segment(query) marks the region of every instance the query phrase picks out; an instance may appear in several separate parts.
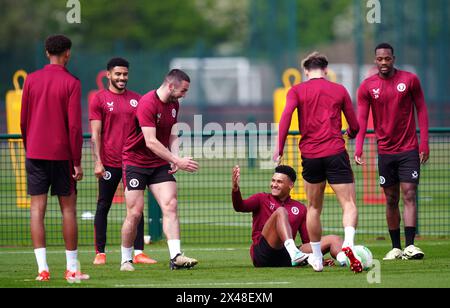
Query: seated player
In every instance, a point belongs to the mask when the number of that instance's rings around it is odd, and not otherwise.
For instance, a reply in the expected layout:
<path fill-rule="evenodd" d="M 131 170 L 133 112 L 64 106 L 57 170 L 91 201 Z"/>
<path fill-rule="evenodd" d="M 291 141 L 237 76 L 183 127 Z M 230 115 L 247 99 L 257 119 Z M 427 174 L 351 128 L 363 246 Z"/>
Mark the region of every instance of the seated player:
<path fill-rule="evenodd" d="M 306 218 L 307 208 L 301 203 L 290 198 L 290 194 L 297 177 L 294 169 L 288 166 L 281 165 L 276 168 L 271 183 L 271 193 L 258 193 L 245 200 L 242 199 L 239 185 L 240 179 L 240 166 L 233 167 L 232 182 L 232 196 L 233 206 L 236 212 L 253 212 L 252 244 L 250 254 L 255 267 L 288 267 L 302 265 L 306 265 L 308 256 L 312 251 L 306 227 Z M 345 265 L 345 255 L 341 250 L 343 241 L 339 236 L 329 235 L 322 238 L 321 248 L 324 255 L 329 252 L 332 257 L 338 260 L 341 265 Z M 300 233 L 303 244 L 299 249 L 294 242 L 297 232 Z M 323 265 L 332 265 L 335 263 L 327 259 Z"/>

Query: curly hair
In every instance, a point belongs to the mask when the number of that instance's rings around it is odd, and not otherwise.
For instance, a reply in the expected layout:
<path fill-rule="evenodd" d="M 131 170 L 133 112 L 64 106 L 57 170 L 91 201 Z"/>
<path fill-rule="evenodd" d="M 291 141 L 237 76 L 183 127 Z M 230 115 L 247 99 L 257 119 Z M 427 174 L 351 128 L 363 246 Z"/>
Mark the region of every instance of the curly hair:
<path fill-rule="evenodd" d="M 51 55 L 60 55 L 64 52 L 71 49 L 72 44 L 71 40 L 67 37 L 63 35 L 54 35 L 48 37 L 45 42 L 45 48 L 47 52 Z"/>
<path fill-rule="evenodd" d="M 122 58 L 112 58 L 107 64 L 107 70 L 109 71 L 115 67 L 119 66 L 120 67 L 124 67 L 129 68 L 129 62 L 126 60 Z"/>

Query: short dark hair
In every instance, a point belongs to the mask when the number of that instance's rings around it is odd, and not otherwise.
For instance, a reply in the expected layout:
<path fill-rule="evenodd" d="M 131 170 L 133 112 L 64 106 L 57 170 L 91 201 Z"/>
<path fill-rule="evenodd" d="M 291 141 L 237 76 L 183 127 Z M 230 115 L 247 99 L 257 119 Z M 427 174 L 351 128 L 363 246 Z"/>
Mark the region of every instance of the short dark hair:
<path fill-rule="evenodd" d="M 174 81 L 178 83 L 185 81 L 191 83 L 190 78 L 186 73 L 179 69 L 172 69 L 167 75 L 165 78 L 165 82 L 172 82 Z"/>
<path fill-rule="evenodd" d="M 313 52 L 313 53 L 307 56 L 302 62 L 302 67 L 307 70 L 319 69 L 323 69 L 327 68 L 329 63 L 327 57 L 323 55 L 318 52 Z"/>
<path fill-rule="evenodd" d="M 72 44 L 71 40 L 67 37 L 63 35 L 54 35 L 48 37 L 45 42 L 45 48 L 47 52 L 51 55 L 60 55 L 64 52 L 71 49 L 72 45 Z"/>
<path fill-rule="evenodd" d="M 279 173 L 287 175 L 294 184 L 296 182 L 297 176 L 296 172 L 292 167 L 285 165 L 281 165 L 275 168 L 275 173 Z"/>
<path fill-rule="evenodd" d="M 107 69 L 108 71 L 114 68 L 115 67 L 119 66 L 120 67 L 125 67 L 129 68 L 129 62 L 122 58 L 118 57 L 116 58 L 112 58 L 107 64 Z"/>
<path fill-rule="evenodd" d="M 391 50 L 393 55 L 394 55 L 394 48 L 388 43 L 382 43 L 378 45 L 375 49 L 375 53 L 378 51 L 376 50 L 383 49 L 389 49 Z"/>

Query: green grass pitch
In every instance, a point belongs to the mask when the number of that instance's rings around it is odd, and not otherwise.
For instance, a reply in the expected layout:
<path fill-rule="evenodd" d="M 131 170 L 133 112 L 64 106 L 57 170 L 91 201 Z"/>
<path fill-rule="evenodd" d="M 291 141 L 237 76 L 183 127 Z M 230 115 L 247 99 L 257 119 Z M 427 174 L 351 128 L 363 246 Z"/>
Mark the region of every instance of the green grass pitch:
<path fill-rule="evenodd" d="M 335 267 L 325 268 L 323 273 L 315 273 L 310 267 L 298 268 L 254 268 L 251 262 L 247 245 L 189 245 L 184 247 L 186 254 L 199 259 L 198 266 L 190 270 L 170 271 L 168 267 L 168 251 L 165 243 L 161 242 L 147 246 L 146 251 L 160 263 L 153 265 L 136 265 L 136 272 L 119 272 L 120 254 L 118 247 L 113 248 L 108 253 L 107 265 L 101 267 L 92 265 L 94 251 L 81 247 L 79 257 L 83 271 L 91 275 L 91 279 L 77 284 L 69 284 L 62 278 L 65 267 L 65 256 L 63 247 L 48 248 L 48 261 L 51 273 L 51 282 L 36 282 L 37 268 L 32 248 L 0 248 L 0 287 L 17 288 L 170 288 L 300 288 L 308 287 L 313 288 L 331 287 L 336 288 L 396 288 L 400 287 L 413 288 L 419 287 L 430 288 L 450 288 L 450 241 L 434 240 L 419 240 L 416 244 L 426 252 L 424 260 L 411 260 L 381 261 L 389 246 L 388 241 L 363 243 L 372 250 L 375 260 L 380 260 L 379 276 L 374 276 L 372 271 L 354 275 L 348 268 Z M 368 283 L 368 276 L 373 278 L 379 277 L 379 283 Z"/>

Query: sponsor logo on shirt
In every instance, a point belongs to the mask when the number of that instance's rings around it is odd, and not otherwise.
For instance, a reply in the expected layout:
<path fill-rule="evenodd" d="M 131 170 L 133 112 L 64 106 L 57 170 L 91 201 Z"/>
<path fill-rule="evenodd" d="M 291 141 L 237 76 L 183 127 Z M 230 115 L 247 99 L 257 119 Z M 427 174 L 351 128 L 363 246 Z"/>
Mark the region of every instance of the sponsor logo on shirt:
<path fill-rule="evenodd" d="M 107 102 L 107 107 L 110 112 L 112 112 L 114 109 L 114 102 Z"/>
<path fill-rule="evenodd" d="M 412 179 L 416 180 L 417 178 L 418 180 L 419 175 L 420 174 L 416 171 L 415 170 L 412 174 Z"/>
<path fill-rule="evenodd" d="M 110 180 L 112 176 L 110 172 L 108 171 L 106 171 L 104 176 L 103 177 L 104 180 L 108 181 Z"/>
<path fill-rule="evenodd" d="M 380 184 L 383 185 L 387 182 L 386 181 L 385 177 L 381 176 L 380 177 Z"/>
<path fill-rule="evenodd" d="M 139 184 L 139 180 L 135 179 L 131 179 L 129 183 L 130 187 L 134 188 L 138 187 L 140 183 Z"/>
<path fill-rule="evenodd" d="M 299 213 L 300 212 L 298 207 L 293 207 L 292 206 L 291 211 L 294 215 L 298 215 Z"/>
<path fill-rule="evenodd" d="M 172 109 L 172 117 L 175 118 L 176 118 L 177 113 L 175 109 Z"/>
<path fill-rule="evenodd" d="M 380 88 L 376 89 L 373 89 L 372 92 L 373 96 L 375 99 L 379 99 L 380 95 Z"/>
<path fill-rule="evenodd" d="M 275 204 L 271 202 L 269 202 L 270 210 L 272 210 L 272 212 L 275 208 Z"/>
<path fill-rule="evenodd" d="M 131 100 L 130 101 L 130 105 L 135 108 L 138 106 L 138 101 L 134 99 L 133 99 Z"/>
<path fill-rule="evenodd" d="M 400 83 L 399 85 L 398 83 L 397 90 L 401 93 L 402 93 L 406 91 L 407 87 L 405 83 Z"/>

